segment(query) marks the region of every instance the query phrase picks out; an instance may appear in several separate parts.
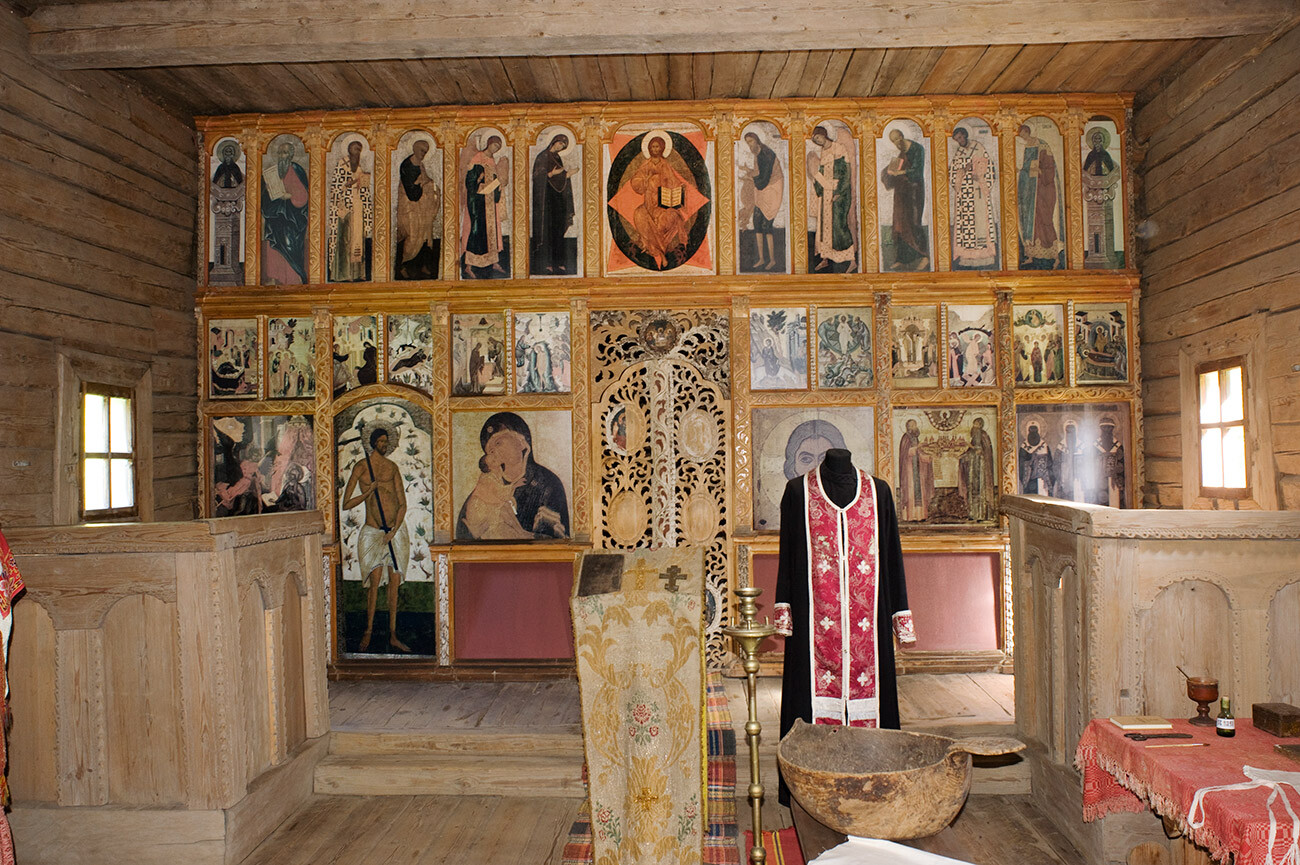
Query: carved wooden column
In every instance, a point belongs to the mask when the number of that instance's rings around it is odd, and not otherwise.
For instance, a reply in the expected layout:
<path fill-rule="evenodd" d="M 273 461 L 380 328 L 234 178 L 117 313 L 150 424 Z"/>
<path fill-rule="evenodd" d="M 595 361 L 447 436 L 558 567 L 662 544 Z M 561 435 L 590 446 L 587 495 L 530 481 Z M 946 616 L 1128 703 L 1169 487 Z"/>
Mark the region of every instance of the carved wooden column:
<path fill-rule="evenodd" d="M 732 497 L 735 517 L 734 532 L 749 533 L 753 528 L 753 510 L 754 456 L 750 409 L 751 405 L 749 339 L 750 297 L 742 295 L 732 297 L 730 321 L 731 348 L 731 391 L 733 426 L 733 444 Z"/>
<path fill-rule="evenodd" d="M 262 133 L 249 129 L 241 133 L 247 157 L 247 167 L 245 189 L 245 285 L 253 286 L 261 284 L 260 255 L 262 230 L 260 216 L 262 165 L 262 154 L 269 139 Z"/>
<path fill-rule="evenodd" d="M 208 285 L 209 271 L 209 261 L 213 255 L 209 222 L 212 218 L 211 207 L 212 149 L 216 141 L 220 140 L 222 136 L 212 136 L 211 141 L 201 129 L 197 134 L 196 146 L 199 170 L 196 180 L 199 186 L 196 210 L 195 247 L 196 280 L 198 287 L 203 288 Z M 246 197 L 249 177 L 246 172 L 245 182 Z M 246 169 L 249 164 L 246 160 Z"/>
<path fill-rule="evenodd" d="M 934 259 L 931 269 L 937 272 L 950 272 L 952 263 L 951 232 L 949 221 L 950 205 L 949 201 L 950 187 L 948 176 L 948 140 L 952 125 L 952 119 L 946 107 L 935 109 L 933 116 L 933 122 L 930 131 L 932 147 L 932 174 L 933 200 L 931 227 L 933 238 Z"/>
<path fill-rule="evenodd" d="M 576 298 L 570 301 L 571 367 L 571 412 L 573 435 L 573 485 L 572 532 L 576 541 L 587 543 L 591 541 L 592 497 L 592 437 L 601 433 L 592 429 L 590 358 L 590 322 L 587 299 Z"/>
<path fill-rule="evenodd" d="M 1060 157 L 1065 166 L 1066 188 L 1065 208 L 1067 227 L 1067 268 L 1074 270 L 1082 269 L 1084 264 L 1084 238 L 1081 151 L 1082 132 L 1085 120 L 1082 111 L 1074 109 L 1059 119 L 1062 127 L 1065 152 Z"/>
<path fill-rule="evenodd" d="M 436 637 L 438 664 L 445 667 L 450 665 L 450 622 L 451 618 L 450 601 L 450 572 L 449 555 L 445 552 L 441 552 L 436 555 L 436 611 L 437 632 Z"/>
<path fill-rule="evenodd" d="M 435 478 L 433 509 L 434 542 L 440 544 L 450 543 L 453 533 L 453 505 L 451 485 L 451 445 L 450 374 L 434 375 L 433 386 L 432 436 L 433 444 L 433 465 L 439 468 Z M 450 316 L 448 303 L 436 303 L 432 309 L 432 357 L 435 369 L 446 371 L 451 369 Z"/>
<path fill-rule="evenodd" d="M 857 116 L 858 123 L 855 133 L 859 139 L 860 165 L 858 182 L 861 193 L 861 207 L 859 217 L 861 244 L 861 273 L 874 273 L 880 270 L 879 234 L 876 179 L 877 173 L 875 146 L 878 129 L 878 117 L 875 111 L 864 111 Z"/>
<path fill-rule="evenodd" d="M 791 274 L 807 274 L 809 268 L 806 159 L 806 117 L 802 111 L 795 111 L 790 114 L 789 126 L 790 194 Z"/>
<path fill-rule="evenodd" d="M 1004 109 L 997 114 L 992 124 L 999 141 L 1000 159 L 1001 206 L 1002 210 L 1001 226 L 1003 235 L 1002 252 L 1003 270 L 1017 270 L 1020 264 L 1019 241 L 1018 193 L 1017 185 L 1018 167 L 1016 163 L 1016 137 L 1022 120 L 1014 110 Z"/>
<path fill-rule="evenodd" d="M 736 126 L 734 116 L 729 113 L 714 114 L 716 166 L 714 195 L 717 231 L 715 237 L 717 248 L 717 274 L 730 275 L 737 273 L 737 240 L 734 195 L 734 171 Z"/>
<path fill-rule="evenodd" d="M 393 258 L 391 246 L 391 213 L 390 178 L 391 156 L 393 145 L 392 132 L 385 123 L 376 123 L 371 130 L 373 161 L 372 179 L 373 226 L 371 268 L 371 279 L 375 282 L 387 282 L 393 278 Z M 380 368 L 385 367 L 384 355 L 380 355 Z"/>
<path fill-rule="evenodd" d="M 582 225 L 585 263 L 583 276 L 594 277 L 602 275 L 602 216 L 601 137 L 602 125 L 599 117 L 585 117 L 581 124 L 583 151 L 583 216 Z"/>
<path fill-rule="evenodd" d="M 521 118 L 512 118 L 505 131 L 512 143 L 511 207 L 512 243 L 511 250 L 511 279 L 525 279 L 529 272 L 529 186 L 530 168 L 528 155 L 535 124 L 529 124 Z M 508 375 L 514 366 L 509 362 L 506 366 Z"/>
<path fill-rule="evenodd" d="M 1001 463 L 1000 474 L 1002 480 L 1001 491 L 1006 494 L 1016 494 L 1017 464 L 1017 430 L 1015 412 L 1013 340 L 1013 292 L 1006 289 L 998 289 L 996 293 L 995 315 L 996 367 L 999 385 L 999 419 Z"/>
<path fill-rule="evenodd" d="M 459 206 L 463 193 L 459 188 L 459 167 L 462 142 L 458 126 L 452 121 L 448 120 L 439 125 L 437 141 L 443 152 L 442 175 L 443 217 L 440 276 L 443 280 L 460 279 L 459 262 L 460 233 L 459 224 Z"/>
<path fill-rule="evenodd" d="M 309 157 L 309 179 L 310 189 L 307 263 L 308 283 L 322 285 L 325 281 L 325 251 L 324 233 L 326 229 L 325 210 L 328 198 L 328 178 L 326 170 L 324 130 L 317 124 L 308 128 L 304 141 Z"/>
<path fill-rule="evenodd" d="M 876 448 L 876 475 L 892 484 L 896 481 L 892 456 L 893 439 L 892 422 L 892 351 L 893 339 L 891 313 L 892 293 L 883 291 L 875 294 L 874 306 L 876 387 L 877 391 Z"/>
<path fill-rule="evenodd" d="M 318 306 L 312 308 L 314 339 L 314 375 L 316 381 L 313 436 L 315 449 L 317 502 L 323 516 L 326 537 L 335 538 L 334 483 L 334 468 L 335 446 L 332 435 L 331 408 L 333 389 L 333 322 L 328 307 Z"/>
<path fill-rule="evenodd" d="M 1139 152 L 1139 145 L 1135 136 L 1130 134 L 1133 127 L 1133 108 L 1130 101 L 1121 117 L 1114 117 L 1121 140 L 1122 172 L 1122 205 L 1125 224 L 1125 268 L 1130 269 L 1137 269 L 1136 219 L 1132 203 L 1134 193 L 1137 189 L 1135 168 L 1141 161 L 1145 154 Z"/>
<path fill-rule="evenodd" d="M 1073 299 L 1066 301 L 1065 310 L 1065 318 L 1067 361 L 1067 385 L 1072 388 L 1077 386 L 1077 354 L 1075 324 L 1075 305 Z M 1138 352 L 1130 352 L 1130 356 Z"/>

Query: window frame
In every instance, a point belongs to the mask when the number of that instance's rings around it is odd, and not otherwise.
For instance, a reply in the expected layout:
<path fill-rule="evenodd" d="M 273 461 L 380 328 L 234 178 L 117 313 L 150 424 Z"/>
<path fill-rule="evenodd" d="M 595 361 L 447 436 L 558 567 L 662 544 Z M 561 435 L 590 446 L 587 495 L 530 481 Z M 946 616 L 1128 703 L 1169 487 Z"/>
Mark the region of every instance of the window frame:
<path fill-rule="evenodd" d="M 135 392 L 129 387 L 82 380 L 78 402 L 80 424 L 78 428 L 79 445 L 77 458 L 78 516 L 82 522 L 109 522 L 138 520 L 140 511 L 139 504 L 138 438 L 136 434 L 137 402 Z M 118 398 L 127 400 L 131 430 L 131 448 L 128 452 L 114 450 L 110 434 L 108 452 L 88 452 L 84 440 L 86 397 L 90 395 L 102 396 L 106 399 Z M 128 507 L 93 509 L 86 509 L 85 465 L 90 458 L 107 459 L 111 465 L 113 459 L 129 458 L 131 464 L 132 504 Z"/>
<path fill-rule="evenodd" d="M 74 525 L 82 521 L 82 439 L 84 434 L 82 398 L 83 388 L 87 383 L 119 388 L 130 394 L 132 399 L 135 496 L 135 515 L 111 520 L 118 522 L 134 521 L 149 522 L 154 520 L 153 437 L 153 374 L 149 358 L 124 350 L 122 356 L 111 357 L 61 344 L 58 349 L 58 395 L 54 463 L 54 496 L 53 525 Z"/>
<path fill-rule="evenodd" d="M 1195 365 L 1194 369 L 1197 397 L 1196 415 L 1198 456 L 1200 454 L 1200 444 L 1204 431 L 1208 429 L 1224 430 L 1238 426 L 1242 428 L 1244 441 L 1248 442 L 1250 405 L 1249 391 L 1250 379 L 1245 357 L 1240 355 L 1201 362 Z M 1240 421 L 1223 421 L 1208 423 L 1201 420 L 1200 378 L 1207 373 L 1218 373 L 1235 368 L 1240 368 L 1242 379 L 1242 417 Z M 1198 461 L 1197 469 L 1199 496 L 1206 498 L 1233 499 L 1252 499 L 1250 450 L 1247 445 L 1242 451 L 1245 462 L 1243 467 L 1247 485 L 1243 487 L 1215 487 L 1204 484 L 1203 464 Z M 1222 451 L 1220 457 L 1222 463 Z"/>
<path fill-rule="evenodd" d="M 1159 420 L 1167 435 L 1177 430 L 1181 444 L 1174 453 L 1166 451 L 1159 456 L 1181 454 L 1181 483 L 1179 487 L 1182 507 L 1188 509 L 1251 509 L 1274 510 L 1279 509 L 1278 471 L 1269 430 L 1271 420 L 1269 384 L 1265 363 L 1270 354 L 1268 339 L 1269 313 L 1256 312 L 1235 321 L 1215 326 L 1178 341 L 1178 418 L 1176 427 Z M 1240 358 L 1244 381 L 1251 383 L 1244 395 L 1244 419 L 1251 438 L 1247 443 L 1247 477 L 1249 496 L 1241 496 L 1236 489 L 1233 496 L 1203 495 L 1201 489 L 1201 450 L 1199 436 L 1199 377 L 1196 372 L 1198 366 L 1229 358 Z M 1148 494 L 1161 507 L 1179 507 L 1161 488 L 1178 482 L 1171 473 L 1165 473 L 1163 478 L 1147 476 Z M 1144 405 L 1148 410 L 1159 398 L 1156 394 L 1161 379 L 1148 379 L 1144 385 Z"/>

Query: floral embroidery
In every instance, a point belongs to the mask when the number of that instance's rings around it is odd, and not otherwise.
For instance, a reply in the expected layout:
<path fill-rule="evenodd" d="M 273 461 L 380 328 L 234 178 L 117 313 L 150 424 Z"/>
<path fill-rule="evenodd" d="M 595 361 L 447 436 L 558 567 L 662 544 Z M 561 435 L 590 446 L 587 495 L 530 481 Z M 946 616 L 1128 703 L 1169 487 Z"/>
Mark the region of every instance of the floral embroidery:
<path fill-rule="evenodd" d="M 778 633 L 783 635 L 788 636 L 792 633 L 792 614 L 789 604 L 781 603 L 775 604 L 775 619 L 774 624 Z"/>
<path fill-rule="evenodd" d="M 662 715 L 658 702 L 632 701 L 627 704 L 629 737 L 639 744 L 648 744 L 651 740 L 659 735 L 659 726 L 662 722 Z"/>
<path fill-rule="evenodd" d="M 692 797 L 683 809 L 683 813 L 677 816 L 678 827 L 677 832 L 677 838 L 679 842 L 684 842 L 695 830 L 695 823 L 698 812 L 697 805 L 697 797 Z"/>
<path fill-rule="evenodd" d="M 905 610 L 894 614 L 893 618 L 894 632 L 901 643 L 911 643 L 916 641 L 912 614 L 910 610 Z"/>
<path fill-rule="evenodd" d="M 614 814 L 611 808 L 603 806 L 598 802 L 594 816 L 598 837 L 603 840 L 611 840 L 615 845 L 623 843 L 619 817 Z"/>

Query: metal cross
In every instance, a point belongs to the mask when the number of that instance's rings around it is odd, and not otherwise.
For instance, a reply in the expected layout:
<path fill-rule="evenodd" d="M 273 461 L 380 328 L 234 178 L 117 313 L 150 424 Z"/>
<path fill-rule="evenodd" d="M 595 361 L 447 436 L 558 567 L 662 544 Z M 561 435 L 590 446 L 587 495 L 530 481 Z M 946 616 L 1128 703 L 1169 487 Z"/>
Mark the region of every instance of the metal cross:
<path fill-rule="evenodd" d="M 678 582 L 689 580 L 689 575 L 682 571 L 677 565 L 673 564 L 664 572 L 659 575 L 660 579 L 665 581 L 668 590 L 675 593 L 678 589 Z"/>

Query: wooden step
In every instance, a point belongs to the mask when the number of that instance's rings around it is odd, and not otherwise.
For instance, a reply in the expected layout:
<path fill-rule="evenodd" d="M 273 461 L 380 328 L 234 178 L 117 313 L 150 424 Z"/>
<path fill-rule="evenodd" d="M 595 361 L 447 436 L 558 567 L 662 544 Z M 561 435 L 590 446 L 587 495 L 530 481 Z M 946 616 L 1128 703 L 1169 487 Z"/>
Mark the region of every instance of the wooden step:
<path fill-rule="evenodd" d="M 367 753 L 363 754 L 330 754 L 316 766 L 314 789 L 317 794 L 348 795 L 437 795 L 580 798 L 586 795 L 582 779 L 582 756 L 552 756 L 476 754 Z"/>
<path fill-rule="evenodd" d="M 550 728 L 544 733 L 537 732 L 535 728 L 447 729 L 432 731 L 410 731 L 392 732 L 379 730 L 359 731 L 332 731 L 329 752 L 334 755 L 409 754 L 478 755 L 525 755 L 541 757 L 582 757 L 583 743 L 580 726 Z"/>

